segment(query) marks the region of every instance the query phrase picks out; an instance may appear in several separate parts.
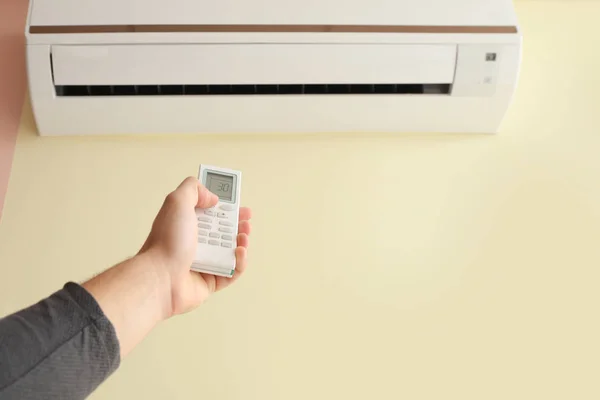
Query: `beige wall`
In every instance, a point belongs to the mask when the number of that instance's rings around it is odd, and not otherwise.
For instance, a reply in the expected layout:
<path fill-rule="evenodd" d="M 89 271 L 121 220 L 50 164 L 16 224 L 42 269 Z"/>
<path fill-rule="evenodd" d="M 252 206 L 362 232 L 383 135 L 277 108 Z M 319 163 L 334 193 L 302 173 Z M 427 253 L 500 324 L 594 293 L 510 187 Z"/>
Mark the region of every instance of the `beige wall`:
<path fill-rule="evenodd" d="M 600 58 L 599 1 L 526 1 L 517 4 L 526 39 L 522 79 L 516 100 L 499 136 L 383 135 L 273 137 L 140 137 L 38 138 L 33 131 L 29 107 L 25 108 L 0 234 L 0 315 L 26 305 L 71 279 L 81 280 L 136 252 L 164 195 L 202 162 L 244 170 L 243 199 L 255 211 L 250 270 L 244 280 L 194 313 L 163 324 L 122 364 L 121 370 L 97 392 L 93 399 L 274 399 L 338 398 L 353 399 L 590 399 L 600 397 L 600 323 Z"/>

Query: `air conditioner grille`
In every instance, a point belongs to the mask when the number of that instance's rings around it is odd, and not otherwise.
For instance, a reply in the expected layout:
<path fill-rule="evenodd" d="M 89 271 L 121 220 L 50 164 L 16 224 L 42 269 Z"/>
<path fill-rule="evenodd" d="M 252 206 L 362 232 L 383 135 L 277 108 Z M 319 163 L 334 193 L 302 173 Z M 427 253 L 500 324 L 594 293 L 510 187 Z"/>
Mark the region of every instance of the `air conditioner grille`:
<path fill-rule="evenodd" d="M 410 94 L 414 95 L 427 94 L 448 95 L 451 91 L 451 84 L 288 84 L 276 85 L 266 84 L 253 85 L 249 84 L 235 85 L 184 85 L 179 85 L 69 85 L 55 86 L 57 96 L 64 97 L 99 96 L 207 96 L 216 95 L 220 96 L 227 95 L 331 95 L 360 94 L 364 95 L 375 94 Z"/>

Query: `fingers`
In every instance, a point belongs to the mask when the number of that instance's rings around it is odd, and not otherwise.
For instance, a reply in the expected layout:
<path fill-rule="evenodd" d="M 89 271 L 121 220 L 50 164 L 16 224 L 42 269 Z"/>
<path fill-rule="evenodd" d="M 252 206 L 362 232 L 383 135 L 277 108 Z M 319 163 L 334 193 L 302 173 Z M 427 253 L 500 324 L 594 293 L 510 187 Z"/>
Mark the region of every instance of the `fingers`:
<path fill-rule="evenodd" d="M 251 223 L 248 221 L 240 221 L 238 225 L 238 233 L 242 233 L 248 235 L 250 235 L 251 231 Z"/>
<path fill-rule="evenodd" d="M 247 265 L 247 251 L 246 247 L 238 246 L 236 249 L 235 253 L 236 257 L 236 268 L 234 276 L 235 275 L 239 275 L 243 274 L 246 269 Z"/>
<path fill-rule="evenodd" d="M 239 220 L 242 221 L 250 220 L 252 216 L 252 213 L 250 208 L 246 207 L 241 207 L 239 211 Z"/>
<path fill-rule="evenodd" d="M 227 287 L 236 281 L 243 274 L 247 267 L 247 251 L 246 247 L 238 246 L 235 251 L 236 259 L 236 266 L 234 274 L 231 278 L 221 277 L 215 277 L 215 288 L 217 292 Z M 246 236 L 242 234 L 241 236 Z M 246 238 L 247 241 L 247 235 Z"/>
<path fill-rule="evenodd" d="M 245 233 L 239 233 L 237 239 L 237 246 L 239 247 L 243 247 L 247 249 L 249 246 L 249 236 Z"/>
<path fill-rule="evenodd" d="M 219 197 L 212 193 L 206 188 L 194 177 L 188 177 L 182 182 L 176 190 L 172 193 L 178 201 L 182 201 L 187 205 L 193 206 L 195 208 L 210 208 L 217 204 Z"/>
<path fill-rule="evenodd" d="M 240 216 L 240 221 L 238 225 L 238 245 L 247 248 L 248 246 L 248 237 L 251 232 L 251 224 L 249 220 L 252 217 L 250 208 L 242 207 L 239 214 Z"/>
<path fill-rule="evenodd" d="M 251 209 L 247 207 L 240 208 L 239 216 L 238 233 L 241 234 L 245 234 L 247 240 L 247 236 L 251 234 L 251 223 L 248 221 L 251 219 L 252 215 Z M 246 247 L 248 246 L 243 246 Z"/>
<path fill-rule="evenodd" d="M 247 267 L 247 254 L 248 240 L 248 236 L 244 234 L 240 234 L 238 237 L 238 246 L 235 251 L 236 261 L 236 266 L 235 271 L 233 277 L 229 279 L 229 284 L 235 282 L 245 271 Z"/>

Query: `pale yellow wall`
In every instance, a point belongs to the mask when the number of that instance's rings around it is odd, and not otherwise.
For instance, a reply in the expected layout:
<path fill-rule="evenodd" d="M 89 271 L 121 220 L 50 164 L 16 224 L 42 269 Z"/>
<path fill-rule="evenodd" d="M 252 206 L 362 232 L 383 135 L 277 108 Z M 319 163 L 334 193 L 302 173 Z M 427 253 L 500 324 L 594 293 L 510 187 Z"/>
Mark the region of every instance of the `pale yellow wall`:
<path fill-rule="evenodd" d="M 518 11 L 526 37 L 522 78 L 516 99 L 499 136 L 382 135 L 273 137 L 138 137 L 38 138 L 33 131 L 29 107 L 25 109 L 0 235 L 0 315 L 47 295 L 69 279 L 82 280 L 134 253 L 141 243 L 164 195 L 202 162 L 244 170 L 243 199 L 255 212 L 250 271 L 243 281 L 196 312 L 161 325 L 125 362 L 116 375 L 99 390 L 93 399 L 335 399 L 599 399 L 600 395 L 600 36 L 598 1 L 518 2 Z"/>

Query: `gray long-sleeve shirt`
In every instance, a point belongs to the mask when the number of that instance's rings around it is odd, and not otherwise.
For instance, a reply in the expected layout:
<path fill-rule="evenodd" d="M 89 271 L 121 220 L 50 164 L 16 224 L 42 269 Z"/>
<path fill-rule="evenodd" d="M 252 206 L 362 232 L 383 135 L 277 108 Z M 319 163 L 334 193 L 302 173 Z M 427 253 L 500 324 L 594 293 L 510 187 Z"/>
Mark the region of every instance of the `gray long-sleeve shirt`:
<path fill-rule="evenodd" d="M 93 297 L 82 287 L 74 283 L 68 283 L 60 291 L 32 306 L 0 320 L 0 399 L 83 399 L 99 386 L 120 364 L 120 352 L 118 340 L 113 326 L 106 317 Z"/>

